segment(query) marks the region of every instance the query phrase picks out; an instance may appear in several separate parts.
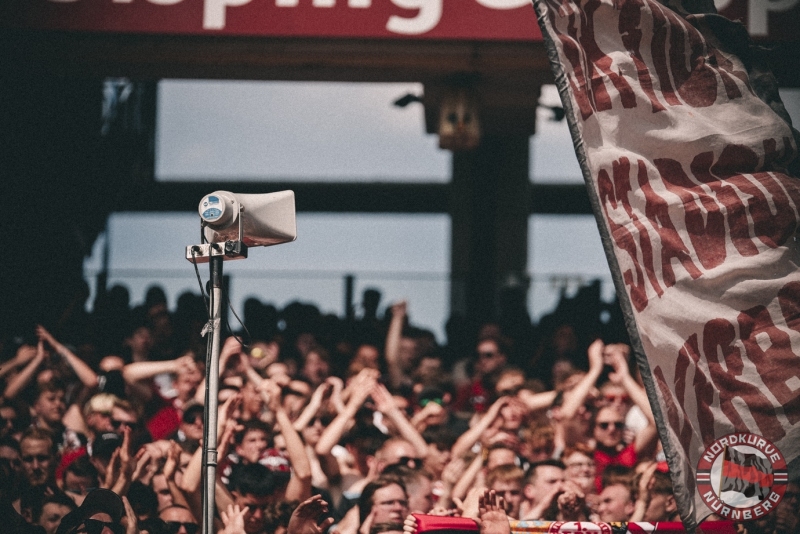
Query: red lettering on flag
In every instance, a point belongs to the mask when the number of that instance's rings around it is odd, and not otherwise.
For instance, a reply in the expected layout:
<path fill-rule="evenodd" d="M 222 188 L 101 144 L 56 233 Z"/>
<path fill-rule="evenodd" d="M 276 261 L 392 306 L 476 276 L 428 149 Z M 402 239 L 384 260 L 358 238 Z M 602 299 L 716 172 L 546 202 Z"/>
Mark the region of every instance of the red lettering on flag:
<path fill-rule="evenodd" d="M 789 422 L 794 424 L 800 421 L 800 389 L 791 389 L 787 383 L 787 379 L 800 376 L 800 359 L 793 355 L 789 335 L 775 326 L 766 307 L 757 306 L 741 313 L 738 319 L 740 330 L 740 335 L 748 357 L 754 364 L 763 382 L 781 405 Z M 759 335 L 769 346 L 764 349 L 758 341 Z"/>
<path fill-rule="evenodd" d="M 726 236 L 724 216 L 715 199 L 696 183 L 689 179 L 679 162 L 671 159 L 658 159 L 654 162 L 668 190 L 677 195 L 681 199 L 688 236 L 698 259 L 704 269 L 711 269 L 721 264 L 726 259 Z"/>

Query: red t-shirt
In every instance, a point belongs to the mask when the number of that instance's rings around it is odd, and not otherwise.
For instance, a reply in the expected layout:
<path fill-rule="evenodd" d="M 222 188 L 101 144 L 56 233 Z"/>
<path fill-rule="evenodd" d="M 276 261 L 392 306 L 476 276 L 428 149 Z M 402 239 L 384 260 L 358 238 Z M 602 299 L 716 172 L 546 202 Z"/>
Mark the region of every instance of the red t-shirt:
<path fill-rule="evenodd" d="M 473 411 L 478 413 L 482 413 L 488 408 L 490 392 L 484 386 L 480 379 L 476 379 L 469 384 L 461 387 L 457 393 L 455 402 L 453 404 L 453 409 L 457 411 Z"/>
<path fill-rule="evenodd" d="M 594 453 L 594 459 L 596 467 L 596 475 L 595 484 L 597 492 L 599 493 L 603 490 L 602 481 L 602 475 L 606 467 L 610 465 L 619 465 L 627 467 L 634 467 L 637 462 L 637 454 L 635 450 L 634 444 L 629 444 L 617 453 L 612 455 L 605 451 L 597 448 Z"/>

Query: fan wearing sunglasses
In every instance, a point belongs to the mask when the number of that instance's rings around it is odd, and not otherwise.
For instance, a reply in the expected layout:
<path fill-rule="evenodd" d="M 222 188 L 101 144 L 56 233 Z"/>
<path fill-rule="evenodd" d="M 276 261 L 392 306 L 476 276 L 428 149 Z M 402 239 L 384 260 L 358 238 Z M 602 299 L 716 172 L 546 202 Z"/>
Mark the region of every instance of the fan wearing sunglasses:
<path fill-rule="evenodd" d="M 594 455 L 594 460 L 596 467 L 596 488 L 598 492 L 602 491 L 602 474 L 607 466 L 612 465 L 631 467 L 635 466 L 642 452 L 642 448 L 649 445 L 646 441 L 650 434 L 642 430 L 637 436 L 633 443 L 626 444 L 623 439 L 623 435 L 625 428 L 625 418 L 618 410 L 611 406 L 606 406 L 598 410 L 594 420 L 593 434 L 596 444 Z"/>
<path fill-rule="evenodd" d="M 604 365 L 610 366 L 609 382 L 628 395 L 633 404 L 638 406 L 647 421 L 645 426 L 636 432 L 632 442 L 626 443 L 625 439 L 626 417 L 627 410 L 620 409 L 619 403 L 608 404 L 598 409 L 594 417 L 593 436 L 596 446 L 594 457 L 596 468 L 596 478 L 595 482 L 597 493 L 601 492 L 603 488 L 601 475 L 607 466 L 614 465 L 633 467 L 641 458 L 653 456 L 657 442 L 657 431 L 654 420 L 644 388 L 636 382 L 630 372 L 628 364 L 628 350 L 626 345 L 610 344 L 602 347 Z"/>
<path fill-rule="evenodd" d="M 180 505 L 173 505 L 164 509 L 159 512 L 159 518 L 166 522 L 167 530 L 170 534 L 196 534 L 199 530 L 200 526 L 190 510 Z"/>

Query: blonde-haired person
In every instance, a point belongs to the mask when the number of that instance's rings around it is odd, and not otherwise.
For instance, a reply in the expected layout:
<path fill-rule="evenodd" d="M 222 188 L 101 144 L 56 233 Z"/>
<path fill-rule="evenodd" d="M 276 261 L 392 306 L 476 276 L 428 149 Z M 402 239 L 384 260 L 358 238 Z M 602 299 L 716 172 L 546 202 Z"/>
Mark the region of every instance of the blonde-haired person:
<path fill-rule="evenodd" d="M 76 405 L 71 406 L 64 418 L 65 425 L 85 435 L 90 443 L 98 436 L 104 433 L 114 431 L 112 420 L 112 413 L 114 407 L 120 399 L 114 395 L 109 393 L 98 393 L 89 398 L 83 406 L 83 410 L 79 410 Z"/>

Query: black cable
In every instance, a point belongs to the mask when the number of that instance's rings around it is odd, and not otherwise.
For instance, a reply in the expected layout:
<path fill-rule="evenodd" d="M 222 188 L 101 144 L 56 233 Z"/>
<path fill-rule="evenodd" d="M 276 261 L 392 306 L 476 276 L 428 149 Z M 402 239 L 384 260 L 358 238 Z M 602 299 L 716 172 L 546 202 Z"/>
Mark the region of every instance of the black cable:
<path fill-rule="evenodd" d="M 249 348 L 252 341 L 252 337 L 247 328 L 243 322 L 239 317 L 234 310 L 232 306 L 227 292 L 223 285 L 222 292 L 225 299 L 228 305 L 228 307 L 244 330 L 246 334 L 247 338 L 250 343 L 245 343 L 232 329 L 226 317 L 226 326 L 231 335 L 234 336 L 243 348 Z"/>

